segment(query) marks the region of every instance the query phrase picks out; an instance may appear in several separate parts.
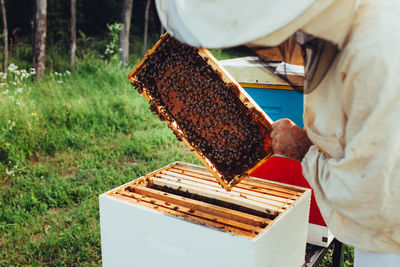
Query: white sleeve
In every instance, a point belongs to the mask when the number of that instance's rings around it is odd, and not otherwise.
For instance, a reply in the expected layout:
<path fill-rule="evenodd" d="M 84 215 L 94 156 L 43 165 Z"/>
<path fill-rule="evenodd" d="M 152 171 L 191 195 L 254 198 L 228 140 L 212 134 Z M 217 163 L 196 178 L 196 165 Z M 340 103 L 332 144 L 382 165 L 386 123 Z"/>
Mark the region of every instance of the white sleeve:
<path fill-rule="evenodd" d="M 400 56 L 400 52 L 392 53 L 385 53 L 368 49 L 351 58 L 350 65 L 346 72 L 347 76 L 342 89 L 342 111 L 347 118 L 344 131 L 345 135 L 344 156 L 339 159 L 329 158 L 315 146 L 311 147 L 302 161 L 303 173 L 313 189 L 322 214 L 326 222 L 334 234 L 344 233 L 344 240 L 349 236 L 348 229 L 359 229 L 374 232 L 377 238 L 383 231 L 395 233 L 400 224 L 400 87 Z M 357 233 L 353 233 L 353 239 L 349 237 L 350 242 L 355 241 Z M 398 242 L 398 237 L 393 237 L 393 242 Z"/>

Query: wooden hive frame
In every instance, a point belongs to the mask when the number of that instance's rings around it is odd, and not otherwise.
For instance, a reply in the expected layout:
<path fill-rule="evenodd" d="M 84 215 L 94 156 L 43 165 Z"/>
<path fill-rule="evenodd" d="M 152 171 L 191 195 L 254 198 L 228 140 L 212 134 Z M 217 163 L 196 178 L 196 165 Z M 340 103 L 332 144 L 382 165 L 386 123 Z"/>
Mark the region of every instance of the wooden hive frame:
<path fill-rule="evenodd" d="M 227 83 L 234 83 L 239 91 L 238 98 L 245 106 L 248 109 L 252 111 L 251 113 L 255 119 L 257 121 L 271 131 L 272 120 L 268 116 L 226 70 L 220 65 L 215 57 L 207 49 L 202 48 L 197 51 L 198 53 L 203 59 L 215 72 L 219 74 L 223 81 Z M 242 175 L 238 175 L 229 181 L 225 180 L 223 175 L 218 171 L 214 163 L 188 141 L 178 123 L 173 118 L 167 118 L 166 120 L 172 130 L 179 135 L 182 140 L 205 166 L 206 166 L 211 173 L 217 180 L 220 185 L 228 191 L 232 190 L 232 187 L 247 177 L 254 170 L 263 164 L 268 159 L 272 156 L 272 151 L 270 153 Z M 146 61 L 162 43 L 168 36 L 168 32 L 161 37 L 161 38 L 132 71 L 128 76 L 128 79 L 133 83 L 137 82 L 136 75 L 146 63 Z M 153 100 L 152 96 L 148 94 L 147 90 L 142 90 L 141 94 L 150 102 Z M 164 107 L 157 105 L 157 109 L 159 113 L 164 113 L 165 111 Z"/>
<path fill-rule="evenodd" d="M 266 181 L 255 178 L 248 177 L 229 192 L 221 189 L 210 172 L 206 168 L 180 162 L 176 162 L 113 190 L 107 193 L 108 195 L 121 200 L 126 201 L 203 225 L 250 238 L 254 238 L 270 226 L 303 195 L 306 189 Z M 199 198 L 216 200 L 213 204 Z"/>

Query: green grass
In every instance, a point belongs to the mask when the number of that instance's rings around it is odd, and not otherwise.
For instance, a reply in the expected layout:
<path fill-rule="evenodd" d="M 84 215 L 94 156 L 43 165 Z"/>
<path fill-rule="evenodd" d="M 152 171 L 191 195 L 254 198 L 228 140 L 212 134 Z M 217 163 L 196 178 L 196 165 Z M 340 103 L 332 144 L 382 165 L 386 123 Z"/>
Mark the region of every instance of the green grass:
<path fill-rule="evenodd" d="M 96 52 L 80 52 L 75 71 L 69 75 L 65 73 L 69 57 L 60 50 L 50 50 L 47 61 L 52 65 L 42 81 L 34 81 L 29 77 L 19 84 L 11 84 L 16 81 L 15 74 L 10 73 L 7 84 L 0 85 L 0 266 L 35 266 L 39 265 L 62 266 L 97 266 L 101 264 L 98 200 L 98 195 L 104 192 L 172 162 L 178 160 L 200 164 L 183 143 L 178 142 L 167 126 L 151 113 L 146 100 L 133 89 L 126 76 L 140 58 L 140 46 L 134 45 L 129 69 L 121 70 L 118 62 L 107 62 Z M 239 52 L 232 50 L 213 50 L 218 59 L 244 55 Z M 21 55 L 15 62 L 26 68 L 30 65 Z"/>
<path fill-rule="evenodd" d="M 98 195 L 155 169 L 177 160 L 199 163 L 183 143 L 178 142 L 167 126 L 151 113 L 146 100 L 135 91 L 126 77 L 130 69 L 120 70 L 117 64 L 108 63 L 93 56 L 79 60 L 75 73 L 69 75 L 49 74 L 41 82 L 27 81 L 17 85 L 9 83 L 0 88 L 0 210 L 0 266 L 21 265 L 97 265 L 101 264 L 98 204 Z"/>

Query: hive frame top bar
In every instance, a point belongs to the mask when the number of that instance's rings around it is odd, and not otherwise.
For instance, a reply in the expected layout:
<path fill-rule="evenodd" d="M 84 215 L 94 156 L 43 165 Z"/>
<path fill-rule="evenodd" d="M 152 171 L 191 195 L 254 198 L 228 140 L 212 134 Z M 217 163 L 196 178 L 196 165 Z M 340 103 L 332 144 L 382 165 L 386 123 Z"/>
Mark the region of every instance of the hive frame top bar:
<path fill-rule="evenodd" d="M 239 91 L 238 98 L 251 112 L 258 122 L 271 131 L 272 120 L 258 105 L 236 81 L 220 64 L 216 58 L 212 55 L 208 49 L 202 48 L 197 52 L 212 69 L 220 74 L 223 81 L 227 83 L 232 83 L 236 85 Z M 260 166 L 273 155 L 270 153 L 264 158 L 259 161 L 255 166 L 248 170 L 241 176 L 237 175 L 232 180 L 228 181 L 224 179 L 210 159 L 209 159 L 199 150 L 192 146 L 190 142 L 186 138 L 176 121 L 172 119 L 166 119 L 171 129 L 179 133 L 182 140 L 196 156 L 209 170 L 225 190 L 230 191 L 232 187 L 248 176 L 248 174 Z M 151 54 L 159 47 L 168 36 L 168 33 L 165 33 L 156 44 L 150 49 L 146 55 L 132 71 L 128 76 L 128 78 L 133 84 L 136 80 L 135 76 L 146 63 L 146 61 Z M 153 99 L 144 89 L 141 93 L 149 102 Z M 157 109 L 161 113 L 165 111 L 163 107 L 157 105 Z"/>

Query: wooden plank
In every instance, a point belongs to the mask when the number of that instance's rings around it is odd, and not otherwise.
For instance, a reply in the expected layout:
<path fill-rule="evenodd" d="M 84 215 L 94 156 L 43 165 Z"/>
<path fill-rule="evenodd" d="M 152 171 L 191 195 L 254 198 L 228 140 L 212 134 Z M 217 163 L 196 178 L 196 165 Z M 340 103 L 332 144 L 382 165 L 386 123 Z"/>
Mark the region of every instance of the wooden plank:
<path fill-rule="evenodd" d="M 242 182 L 238 184 L 231 190 L 235 191 L 240 189 L 245 190 L 251 192 L 259 193 L 267 196 L 279 199 L 283 199 L 293 201 L 298 197 L 291 194 L 290 194 L 274 190 L 266 188 L 261 188 L 257 186 L 251 186 Z M 184 175 L 198 177 L 205 180 L 212 182 L 214 180 L 212 176 L 198 175 L 200 174 L 193 173 L 189 171 L 186 171 Z M 173 171 L 176 169 L 169 169 Z"/>
<path fill-rule="evenodd" d="M 280 199 L 285 202 L 289 200 L 289 202 L 290 202 L 294 201 L 297 197 L 291 194 L 269 189 L 257 187 L 248 185 L 242 182 L 238 184 L 233 188 L 232 187 L 232 191 L 237 192 L 244 190 L 249 192 L 249 194 L 254 191 L 257 195 L 260 194 L 265 196 L 272 197 L 272 199 Z M 190 171 L 185 171 L 184 174 L 178 169 L 174 167 L 168 169 L 168 171 L 173 172 L 175 172 L 179 174 L 184 175 L 191 177 L 194 177 L 211 182 L 213 182 L 216 184 L 214 177 L 213 177 L 209 175 L 198 174 L 189 170 Z"/>
<path fill-rule="evenodd" d="M 243 83 L 239 82 L 239 83 L 242 87 L 253 88 L 267 89 L 284 90 L 289 90 L 294 91 L 293 87 L 292 87 L 289 85 L 271 84 L 252 83 Z"/>
<path fill-rule="evenodd" d="M 243 198 L 241 198 L 234 196 L 230 196 L 224 193 L 219 192 L 214 190 L 206 190 L 202 188 L 195 186 L 178 182 L 172 180 L 156 177 L 158 178 L 153 178 L 153 183 L 162 186 L 166 186 L 178 190 L 186 191 L 191 193 L 196 194 L 210 198 L 219 200 L 249 208 L 258 211 L 274 215 L 275 216 L 283 211 L 283 209 L 270 205 Z"/>
<path fill-rule="evenodd" d="M 240 184 L 236 185 L 243 188 L 243 186 L 247 187 L 253 187 L 253 188 L 269 190 L 274 191 L 278 193 L 282 192 L 288 194 L 293 199 L 297 199 L 299 195 L 300 197 L 302 193 L 302 192 L 294 190 L 293 191 L 291 187 L 284 188 L 275 184 L 271 183 L 267 181 L 256 181 L 250 178 L 245 178 L 247 179 L 242 180 Z M 204 175 L 203 178 L 209 177 L 212 181 L 213 177 L 209 172 L 197 170 L 193 170 L 189 168 L 180 166 L 181 165 L 175 165 L 170 168 L 170 170 L 175 169 L 182 171 L 180 172 L 185 174 L 188 172 Z"/>
<path fill-rule="evenodd" d="M 176 205 L 171 209 L 168 205 L 163 204 L 156 204 L 156 201 L 154 201 L 154 204 L 150 202 L 144 201 L 140 195 L 139 198 L 133 198 L 132 196 L 128 196 L 116 193 L 112 196 L 124 200 L 156 210 L 182 218 L 204 225 L 210 226 L 226 232 L 232 232 L 250 237 L 254 237 L 259 233 L 251 232 L 247 231 L 226 225 L 220 222 L 211 221 L 194 215 L 190 212 L 185 212 L 184 210 L 180 210 L 180 207 Z"/>
<path fill-rule="evenodd" d="M 139 194 L 145 195 L 156 198 L 171 203 L 191 208 L 214 215 L 234 220 L 243 223 L 259 227 L 264 227 L 272 223 L 272 219 L 264 218 L 242 212 L 226 208 L 196 200 L 168 193 L 145 187 L 141 186 L 131 186 L 129 187 Z"/>
<path fill-rule="evenodd" d="M 275 205 L 280 206 L 285 205 L 289 205 L 294 202 L 293 200 L 286 198 L 278 197 L 260 193 L 253 191 L 243 189 L 236 186 L 236 187 L 232 189 L 231 193 L 243 194 L 244 195 L 252 197 L 252 196 L 265 199 L 269 201 L 272 201 L 277 204 L 272 204 Z M 215 181 L 212 181 L 196 177 L 197 176 L 190 176 L 187 172 L 185 175 L 178 173 L 166 170 L 161 173 L 161 174 L 165 174 L 179 178 L 184 179 L 214 187 L 217 191 L 220 187 Z"/>
<path fill-rule="evenodd" d="M 206 219 L 211 221 L 220 223 L 229 226 L 244 230 L 250 232 L 259 233 L 262 229 L 262 228 L 255 226 L 243 223 L 227 218 L 218 216 L 204 212 L 198 210 L 174 203 L 166 202 L 155 197 L 151 197 L 149 196 L 131 192 L 127 191 L 120 191 L 119 194 L 137 199 L 166 208 L 178 210 L 182 212 L 191 214 L 193 216 Z"/>
<path fill-rule="evenodd" d="M 264 186 L 271 189 L 272 190 L 280 190 L 289 194 L 298 195 L 300 196 L 304 191 L 290 186 L 287 186 L 273 183 L 269 181 L 265 180 L 256 180 L 252 177 L 248 177 L 241 182 L 243 184 L 249 184 L 257 186 Z M 205 176 L 214 177 L 206 170 L 201 170 L 197 169 L 197 170 L 190 168 L 190 166 L 183 166 L 183 165 L 179 163 L 171 167 L 171 168 L 176 169 L 181 169 L 181 170 L 194 172 L 205 175 Z"/>
<path fill-rule="evenodd" d="M 227 192 L 221 188 L 204 184 L 201 184 L 195 181 L 192 181 L 187 179 L 183 179 L 168 175 L 164 174 L 158 174 L 156 177 L 165 179 L 179 183 L 192 186 L 200 189 L 198 190 L 203 190 L 211 192 L 217 192 L 222 194 L 229 198 L 236 199 L 247 199 L 256 203 L 260 203 L 260 205 L 267 205 L 275 208 L 282 209 L 286 209 L 291 204 L 286 202 L 284 203 L 255 196 L 252 196 L 233 191 Z"/>
<path fill-rule="evenodd" d="M 272 188 L 275 188 L 275 190 L 280 190 L 290 192 L 295 195 L 297 196 L 301 196 L 305 191 L 305 190 L 297 186 L 291 185 L 286 185 L 269 181 L 260 179 L 256 180 L 250 177 L 247 178 L 243 180 L 243 181 L 248 184 L 256 185 L 261 186 Z"/>

